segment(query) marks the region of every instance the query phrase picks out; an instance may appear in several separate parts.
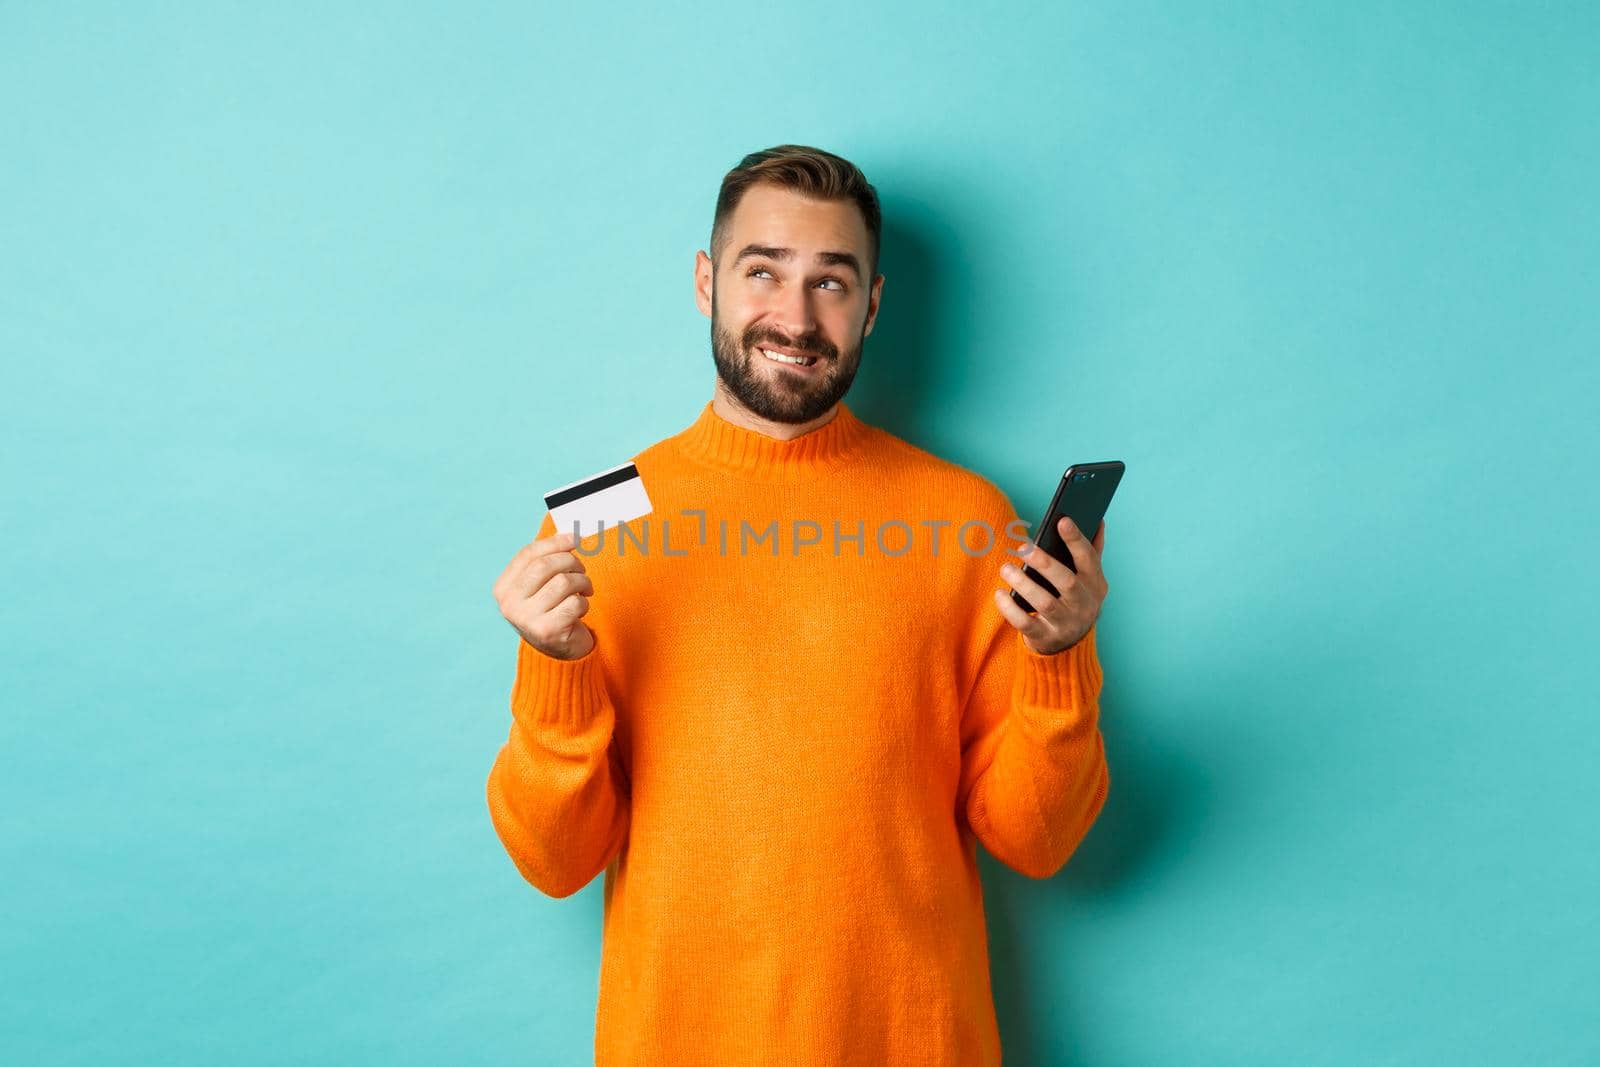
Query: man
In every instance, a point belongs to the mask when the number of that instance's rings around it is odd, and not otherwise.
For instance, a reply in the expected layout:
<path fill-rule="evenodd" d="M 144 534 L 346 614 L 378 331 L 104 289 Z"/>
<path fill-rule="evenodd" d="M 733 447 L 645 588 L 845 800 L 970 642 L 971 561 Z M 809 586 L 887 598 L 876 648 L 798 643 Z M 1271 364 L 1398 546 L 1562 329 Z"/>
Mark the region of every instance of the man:
<path fill-rule="evenodd" d="M 546 514 L 537 539 L 516 553 L 493 587 L 501 613 L 519 634 L 510 737 L 493 764 L 486 790 L 494 827 L 521 874 L 549 896 L 568 896 L 604 870 L 604 920 L 594 1056 L 604 1065 L 974 1065 L 1000 1062 L 975 841 L 1018 872 L 1044 879 L 1064 864 L 1102 808 L 1109 781 L 1097 716 L 1101 676 L 1092 630 L 1108 587 L 1100 565 L 1104 524 L 1091 541 L 1062 521 L 1077 573 L 1037 549 L 1025 558 L 1061 592 L 1053 598 L 1009 562 L 999 569 L 981 535 L 1021 527 L 1006 496 L 985 479 L 862 421 L 843 403 L 878 311 L 880 214 L 875 192 L 852 163 L 810 147 L 785 145 L 747 156 L 722 182 L 708 255 L 696 255 L 696 303 L 710 317 L 716 391 L 692 425 L 633 457 L 653 512 L 577 543 Z M 1040 610 L 1031 615 L 1009 599 L 1013 588 Z"/>

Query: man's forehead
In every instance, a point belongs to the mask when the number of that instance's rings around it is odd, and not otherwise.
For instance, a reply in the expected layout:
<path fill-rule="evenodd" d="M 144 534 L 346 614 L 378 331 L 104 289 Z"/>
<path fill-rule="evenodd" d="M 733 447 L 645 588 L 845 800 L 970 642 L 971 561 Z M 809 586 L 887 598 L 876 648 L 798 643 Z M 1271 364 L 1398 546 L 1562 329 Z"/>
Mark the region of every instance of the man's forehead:
<path fill-rule="evenodd" d="M 734 211 L 729 232 L 732 246 L 737 250 L 748 245 L 799 248 L 803 251 L 809 246 L 865 252 L 868 235 L 858 207 L 851 199 L 823 200 L 806 196 L 797 192 L 763 183 L 749 189 Z"/>

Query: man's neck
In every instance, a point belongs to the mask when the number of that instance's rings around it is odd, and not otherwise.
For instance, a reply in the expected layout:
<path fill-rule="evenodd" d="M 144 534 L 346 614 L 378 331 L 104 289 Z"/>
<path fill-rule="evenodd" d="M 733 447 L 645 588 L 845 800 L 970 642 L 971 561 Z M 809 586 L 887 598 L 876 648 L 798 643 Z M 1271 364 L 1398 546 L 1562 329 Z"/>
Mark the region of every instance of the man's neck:
<path fill-rule="evenodd" d="M 838 413 L 837 403 L 822 415 L 811 421 L 797 424 L 771 421 L 756 415 L 727 393 L 719 379 L 715 386 L 712 401 L 713 411 L 728 422 L 779 440 L 791 440 L 817 429 L 831 421 Z"/>

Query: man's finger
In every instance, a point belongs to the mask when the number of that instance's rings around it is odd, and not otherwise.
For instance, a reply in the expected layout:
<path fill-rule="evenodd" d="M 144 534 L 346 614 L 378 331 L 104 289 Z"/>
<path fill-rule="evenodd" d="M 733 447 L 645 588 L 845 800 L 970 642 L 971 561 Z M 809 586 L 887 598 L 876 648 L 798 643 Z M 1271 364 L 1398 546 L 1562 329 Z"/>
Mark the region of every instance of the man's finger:
<path fill-rule="evenodd" d="M 494 583 L 493 590 L 495 598 L 499 600 L 515 578 L 520 575 L 538 554 L 547 554 L 551 549 L 547 542 L 551 539 L 547 538 L 531 542 L 521 547 L 510 560 Z"/>
<path fill-rule="evenodd" d="M 571 571 L 586 575 L 586 567 L 576 554 L 569 549 L 562 549 L 558 540 L 557 547 L 553 550 L 533 555 L 520 571 L 513 574 L 508 581 L 507 592 L 526 599 L 558 573 Z"/>
<path fill-rule="evenodd" d="M 1076 526 L 1069 517 L 1063 516 L 1058 523 L 1059 532 L 1071 555 L 1079 577 L 1090 576 L 1098 577 L 1100 572 L 1098 548 L 1089 541 Z"/>
<path fill-rule="evenodd" d="M 1045 610 L 1064 595 L 1065 590 L 1072 580 L 1071 572 L 1063 565 L 1035 546 L 1024 562 L 1045 577 L 1058 590 L 1058 595 L 1053 595 L 1026 573 L 1021 562 L 1011 562 L 1006 565 L 1013 570 L 1009 575 L 1003 571 L 1001 576 L 1042 616 Z"/>
<path fill-rule="evenodd" d="M 997 608 L 1005 619 L 1016 629 L 1027 636 L 1042 640 L 1047 634 L 1048 629 L 1038 615 L 1029 613 L 1012 600 L 1008 590 L 995 589 L 994 598 Z"/>

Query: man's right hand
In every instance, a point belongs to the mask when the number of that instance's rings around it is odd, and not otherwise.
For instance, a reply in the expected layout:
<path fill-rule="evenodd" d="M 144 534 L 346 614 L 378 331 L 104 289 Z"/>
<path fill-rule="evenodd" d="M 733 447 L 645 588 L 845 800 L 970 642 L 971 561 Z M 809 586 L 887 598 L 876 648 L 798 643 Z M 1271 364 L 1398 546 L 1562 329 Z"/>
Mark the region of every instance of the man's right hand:
<path fill-rule="evenodd" d="M 503 616 L 528 644 L 547 655 L 560 660 L 579 659 L 595 646 L 594 633 L 580 619 L 588 610 L 593 587 L 580 558 L 571 550 L 575 542 L 569 531 L 531 542 L 516 553 L 494 585 L 493 593 Z"/>

